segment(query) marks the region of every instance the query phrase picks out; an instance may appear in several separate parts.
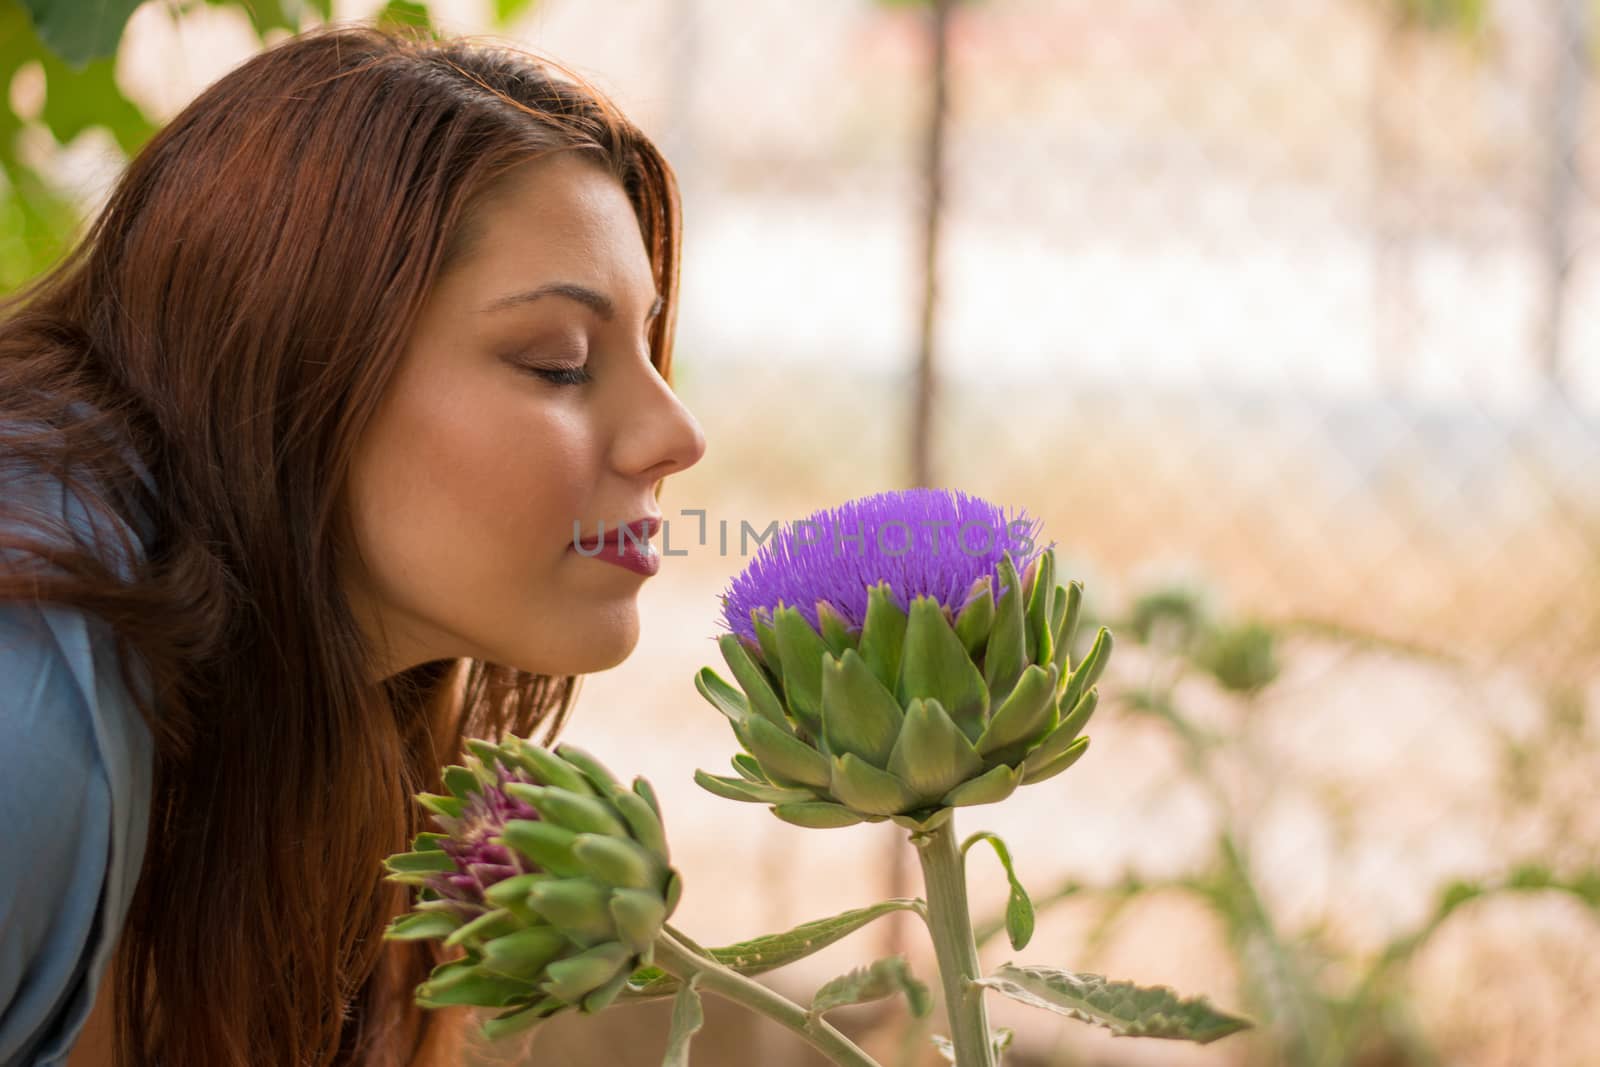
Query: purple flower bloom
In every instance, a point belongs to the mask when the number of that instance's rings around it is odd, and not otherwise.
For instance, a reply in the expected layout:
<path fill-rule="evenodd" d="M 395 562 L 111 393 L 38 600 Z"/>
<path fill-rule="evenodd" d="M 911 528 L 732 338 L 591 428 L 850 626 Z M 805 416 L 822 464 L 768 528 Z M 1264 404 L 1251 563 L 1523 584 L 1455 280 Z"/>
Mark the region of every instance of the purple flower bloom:
<path fill-rule="evenodd" d="M 482 906 L 484 890 L 494 883 L 518 874 L 529 873 L 538 869 L 525 858 L 491 839 L 501 834 L 507 822 L 514 819 L 537 820 L 541 816 L 532 806 L 505 793 L 504 786 L 509 783 L 541 784 L 526 773 L 496 766 L 497 786 L 470 793 L 459 819 L 435 813 L 432 818 L 446 836 L 438 845 L 456 863 L 456 871 L 439 873 L 426 883 L 445 898 Z"/>
<path fill-rule="evenodd" d="M 973 582 L 986 574 L 994 583 L 994 596 L 1000 596 L 999 563 L 1008 549 L 1019 574 L 1023 574 L 1033 559 L 1049 547 L 1032 545 L 1039 523 L 1016 508 L 1008 519 L 1002 508 L 956 489 L 912 489 L 874 494 L 818 511 L 780 531 L 764 544 L 721 596 L 725 627 L 753 644 L 757 639 L 750 612 L 759 609 L 765 619 L 780 603 L 796 608 L 813 628 L 819 628 L 816 601 L 826 601 L 856 630 L 865 620 L 870 586 L 889 581 L 897 605 L 904 611 L 915 596 L 932 595 L 951 613 L 959 611 Z"/>

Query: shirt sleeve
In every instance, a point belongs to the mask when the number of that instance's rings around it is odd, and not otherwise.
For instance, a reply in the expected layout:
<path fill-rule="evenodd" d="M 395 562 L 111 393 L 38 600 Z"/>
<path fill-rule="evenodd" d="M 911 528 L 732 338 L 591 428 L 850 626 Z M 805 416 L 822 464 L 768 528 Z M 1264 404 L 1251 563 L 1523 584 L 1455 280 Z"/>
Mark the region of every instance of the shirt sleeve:
<path fill-rule="evenodd" d="M 82 684 L 94 671 L 92 649 L 61 643 L 58 627 L 63 620 L 82 626 L 83 618 L 60 607 L 0 601 L 0 1065 L 51 1065 L 63 1061 L 89 1014 L 108 953 L 101 904 L 112 856 L 113 804 L 96 725 L 95 692 Z"/>

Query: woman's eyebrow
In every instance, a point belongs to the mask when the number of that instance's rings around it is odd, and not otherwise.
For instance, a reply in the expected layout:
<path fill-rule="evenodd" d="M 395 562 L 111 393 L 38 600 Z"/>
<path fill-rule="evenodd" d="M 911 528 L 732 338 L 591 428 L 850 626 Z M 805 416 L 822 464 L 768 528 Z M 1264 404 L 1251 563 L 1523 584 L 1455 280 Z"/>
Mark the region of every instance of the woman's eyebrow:
<path fill-rule="evenodd" d="M 616 306 L 614 301 L 604 293 L 580 284 L 568 282 L 552 282 L 530 289 L 507 294 L 496 298 L 479 309 L 479 313 L 487 313 L 531 303 L 546 295 L 562 296 L 580 303 L 594 311 L 603 320 L 609 322 L 615 318 Z M 646 318 L 647 322 L 654 319 L 663 308 L 663 299 L 658 293 Z"/>

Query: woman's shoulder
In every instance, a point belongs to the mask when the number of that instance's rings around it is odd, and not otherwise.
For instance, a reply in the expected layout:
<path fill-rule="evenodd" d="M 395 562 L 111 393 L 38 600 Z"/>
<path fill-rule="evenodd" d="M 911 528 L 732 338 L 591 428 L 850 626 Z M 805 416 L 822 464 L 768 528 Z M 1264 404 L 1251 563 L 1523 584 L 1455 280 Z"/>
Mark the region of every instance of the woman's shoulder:
<path fill-rule="evenodd" d="M 0 599 L 0 827 L 6 828 L 6 862 L 0 864 L 0 1063 L 51 1066 L 64 1062 L 90 1011 L 120 934 L 144 856 L 153 777 L 153 741 L 120 675 L 112 630 L 102 619 L 67 605 Z M 11 467 L 2 478 L 8 501 L 84 532 L 98 522 L 91 511 L 57 479 Z M 142 550 L 146 529 L 132 529 L 135 550 Z M 127 577 L 127 559 L 112 564 Z"/>
<path fill-rule="evenodd" d="M 71 608 L 0 601 L 0 826 L 5 826 L 7 862 L 0 865 L 0 1063 L 53 1064 L 65 1056 L 86 1019 L 120 933 L 144 855 L 152 778 L 152 740 L 118 675 L 108 631 L 98 621 Z"/>

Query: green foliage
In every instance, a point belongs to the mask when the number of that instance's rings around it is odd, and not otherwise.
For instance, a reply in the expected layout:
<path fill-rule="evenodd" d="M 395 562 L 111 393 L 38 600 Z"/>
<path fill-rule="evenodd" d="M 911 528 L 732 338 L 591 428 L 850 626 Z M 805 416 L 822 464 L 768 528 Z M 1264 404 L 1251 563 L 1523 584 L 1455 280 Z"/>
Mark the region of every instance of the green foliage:
<path fill-rule="evenodd" d="M 1189 1040 L 1203 1045 L 1254 1025 L 1248 1020 L 1212 1009 L 1205 998 L 1181 998 L 1166 986 L 1142 987 L 1129 982 L 1110 981 L 1100 975 L 1007 963 L 977 983 L 1021 1002 L 1106 1027 L 1119 1036 L 1136 1036 Z"/>
<path fill-rule="evenodd" d="M 926 985 L 911 974 L 903 957 L 896 956 L 878 960 L 865 967 L 859 967 L 822 985 L 814 995 L 809 1011 L 811 1016 L 815 1017 L 835 1008 L 881 999 L 900 993 L 905 995 L 913 1017 L 922 1018 L 932 1010 L 931 996 Z"/>

